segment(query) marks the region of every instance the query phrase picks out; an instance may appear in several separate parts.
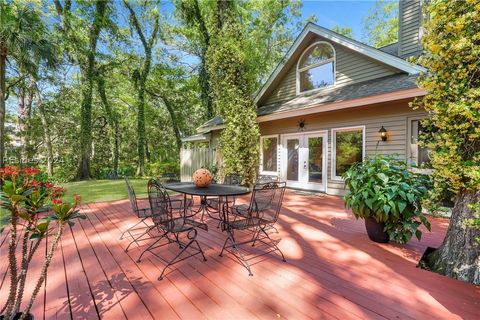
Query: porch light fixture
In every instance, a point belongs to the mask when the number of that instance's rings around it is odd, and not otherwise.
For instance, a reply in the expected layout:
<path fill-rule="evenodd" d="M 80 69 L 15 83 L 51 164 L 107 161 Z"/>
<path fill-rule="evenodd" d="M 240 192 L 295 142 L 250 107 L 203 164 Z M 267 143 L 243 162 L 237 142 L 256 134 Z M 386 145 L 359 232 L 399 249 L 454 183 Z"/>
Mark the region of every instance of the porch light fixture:
<path fill-rule="evenodd" d="M 305 118 L 304 120 L 303 118 L 299 120 L 297 124 L 298 128 L 299 131 L 303 132 L 305 129 L 306 123 Z"/>
<path fill-rule="evenodd" d="M 383 125 L 378 132 L 379 132 L 380 137 L 382 141 L 387 141 L 387 131 L 384 127 Z"/>

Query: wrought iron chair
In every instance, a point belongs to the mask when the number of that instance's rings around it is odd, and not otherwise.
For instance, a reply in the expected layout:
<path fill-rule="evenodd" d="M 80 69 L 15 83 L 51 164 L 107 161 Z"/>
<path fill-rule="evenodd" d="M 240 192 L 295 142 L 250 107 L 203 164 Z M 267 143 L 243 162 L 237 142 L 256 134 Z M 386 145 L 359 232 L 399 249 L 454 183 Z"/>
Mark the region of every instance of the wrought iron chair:
<path fill-rule="evenodd" d="M 137 223 L 130 227 L 121 234 L 120 240 L 124 239 L 125 234 L 128 234 L 132 239 L 127 248 L 133 243 L 135 243 L 144 236 L 150 231 L 152 226 L 146 223 L 146 219 L 150 218 L 151 214 L 150 208 L 139 208 L 136 195 L 132 185 L 130 181 L 127 176 L 124 177 L 127 189 L 129 199 L 132 211 L 135 216 L 140 219 Z M 131 233 L 136 230 L 145 230 L 139 234 L 140 235 Z M 144 226 L 137 227 L 142 224 Z"/>
<path fill-rule="evenodd" d="M 233 213 L 244 217 L 248 216 L 248 214 L 249 204 L 240 204 L 232 206 L 232 211 Z M 264 184 L 272 182 L 279 182 L 279 178 L 278 176 L 268 175 L 259 175 L 257 178 L 256 184 Z M 275 226 L 272 228 L 276 230 Z"/>
<path fill-rule="evenodd" d="M 259 175 L 256 180 L 256 184 L 264 184 L 274 182 L 279 182 L 279 177 L 275 175 Z M 239 205 L 234 205 L 232 208 L 232 212 L 237 215 L 244 216 L 242 217 L 247 217 L 248 215 L 248 211 L 249 205 L 247 204 L 237 204 Z M 278 229 L 273 225 L 271 225 L 266 228 L 266 230 L 273 230 L 277 233 L 279 233 Z"/>
<path fill-rule="evenodd" d="M 286 182 L 272 182 L 264 184 L 257 184 L 254 186 L 252 196 L 245 216 L 232 212 L 236 207 L 229 208 L 226 204 L 223 209 L 223 227 L 227 232 L 227 237 L 224 243 L 220 256 L 222 256 L 224 251 L 231 253 L 248 271 L 250 276 L 253 275 L 248 261 L 239 249 L 239 245 L 250 243 L 254 246 L 256 242 L 261 242 L 271 249 L 259 255 L 261 256 L 273 252 L 278 252 L 284 262 L 286 261 L 282 252 L 275 241 L 271 239 L 266 230 L 273 227 L 278 219 L 284 196 L 286 186 Z M 238 230 L 243 230 L 253 232 L 253 237 L 249 240 L 241 242 L 236 242 L 234 233 Z"/>
<path fill-rule="evenodd" d="M 273 182 L 279 182 L 279 178 L 278 175 L 258 175 L 256 182 L 257 184 Z"/>
<path fill-rule="evenodd" d="M 203 251 L 196 239 L 197 235 L 196 227 L 198 223 L 190 220 L 185 216 L 185 211 L 176 211 L 172 206 L 172 201 L 164 187 L 158 181 L 151 179 L 148 183 L 148 196 L 151 209 L 151 216 L 155 228 L 160 232 L 161 236 L 149 245 L 140 255 L 137 262 L 141 262 L 142 256 L 148 251 L 167 263 L 159 277 L 161 281 L 167 268 L 174 264 L 196 255 L 201 254 L 205 262 L 206 260 Z M 168 261 L 164 259 L 152 251 L 152 250 L 172 243 L 177 243 L 181 250 L 174 258 Z M 179 257 L 189 248 L 195 251 L 192 253 L 188 252 L 188 255 L 181 258 Z M 188 240 L 186 243 L 180 240 L 181 234 L 185 234 Z M 160 244 L 161 239 L 167 239 L 166 243 Z"/>
<path fill-rule="evenodd" d="M 230 185 L 240 185 L 242 181 L 242 177 L 240 175 L 236 174 L 232 174 L 225 176 L 223 183 L 223 184 Z M 212 197 L 206 199 L 206 203 L 208 207 L 212 208 L 219 211 L 219 213 L 221 209 L 220 207 L 220 203 L 223 203 L 227 200 L 224 198 L 221 199 L 217 197 L 212 198 Z M 235 197 L 229 197 L 228 199 L 230 207 L 235 205 Z M 220 226 L 220 222 L 217 226 L 218 229 Z"/>

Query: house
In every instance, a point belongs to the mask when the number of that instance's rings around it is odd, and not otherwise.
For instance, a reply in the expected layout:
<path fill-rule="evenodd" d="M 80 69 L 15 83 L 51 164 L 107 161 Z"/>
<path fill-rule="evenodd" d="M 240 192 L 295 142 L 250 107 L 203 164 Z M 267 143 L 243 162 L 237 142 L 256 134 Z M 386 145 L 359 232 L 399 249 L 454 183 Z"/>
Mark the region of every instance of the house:
<path fill-rule="evenodd" d="M 420 0 L 400 1 L 399 14 L 399 42 L 377 49 L 346 37 L 327 29 L 311 23 L 306 26 L 291 47 L 283 60 L 272 73 L 255 98 L 261 135 L 260 174 L 277 175 L 292 188 L 321 191 L 330 194 L 343 194 L 345 190 L 341 175 L 354 163 L 360 161 L 366 156 L 377 153 L 394 154 L 403 159 L 419 165 L 428 160 L 427 151 L 418 146 L 417 140 L 421 127 L 419 120 L 426 116 L 425 111 L 411 109 L 408 102 L 427 93 L 416 85 L 417 76 L 426 69 L 407 61 L 407 57 L 420 55 L 421 22 L 422 14 Z M 198 133 L 193 140 L 209 141 L 211 147 L 217 146 L 223 124 L 221 118 L 215 117 L 198 128 Z M 385 142 L 381 139 L 379 131 L 383 131 Z"/>

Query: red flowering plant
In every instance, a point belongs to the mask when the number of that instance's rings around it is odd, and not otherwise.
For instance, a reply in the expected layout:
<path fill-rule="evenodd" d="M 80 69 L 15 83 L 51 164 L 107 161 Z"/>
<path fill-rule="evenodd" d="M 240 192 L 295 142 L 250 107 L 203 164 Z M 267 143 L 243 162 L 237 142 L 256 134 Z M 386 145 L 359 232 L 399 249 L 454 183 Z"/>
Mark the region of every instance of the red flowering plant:
<path fill-rule="evenodd" d="M 12 319 L 20 312 L 27 276 L 28 268 L 43 239 L 50 235 L 53 237 L 45 257 L 38 252 L 38 257 L 43 260 L 40 276 L 25 308 L 22 312 L 22 317 L 27 317 L 32 305 L 44 282 L 54 253 L 66 225 L 74 225 L 73 219 L 85 219 L 85 216 L 80 213 L 77 207 L 80 203 L 80 197 L 75 194 L 73 203 L 68 203 L 61 201 L 66 190 L 51 183 L 37 181 L 36 176 L 41 173 L 39 169 L 31 168 L 4 167 L 0 169 L 1 188 L 0 199 L 0 234 L 8 229 L 9 233 L 8 260 L 9 264 L 10 288 L 8 298 L 0 313 L 7 319 Z M 19 256 L 16 251 L 22 251 Z"/>

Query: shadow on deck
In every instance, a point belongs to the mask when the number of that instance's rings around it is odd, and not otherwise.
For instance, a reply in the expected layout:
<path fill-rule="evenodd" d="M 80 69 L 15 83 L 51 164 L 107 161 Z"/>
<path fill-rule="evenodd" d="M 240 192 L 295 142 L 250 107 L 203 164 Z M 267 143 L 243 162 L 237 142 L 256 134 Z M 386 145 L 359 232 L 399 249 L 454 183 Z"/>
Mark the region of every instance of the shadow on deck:
<path fill-rule="evenodd" d="M 451 319 L 455 318 L 476 319 L 480 317 L 480 288 L 416 268 L 416 263 L 427 246 L 436 247 L 442 242 L 448 223 L 446 219 L 431 219 L 433 232 L 425 232 L 422 241 L 413 240 L 407 245 L 379 244 L 369 241 L 362 221 L 358 221 L 345 209 L 340 198 L 324 195 L 304 195 L 291 191 L 287 191 L 278 226 L 279 233 L 274 235 L 287 259 L 286 264 L 273 254 L 255 260 L 252 269 L 254 276 L 249 278 L 247 271 L 227 255 L 217 256 L 226 236 L 211 221 L 208 233 L 199 229 L 199 240 L 206 253 L 207 263 L 196 257 L 175 265 L 161 282 L 157 280 L 164 264 L 153 255 L 147 254 L 141 263 L 135 263 L 141 248 L 133 248 L 127 253 L 123 252 L 129 239 L 119 240 L 122 231 L 136 222 L 127 200 L 86 205 L 82 208 L 87 218 L 66 231 L 51 267 L 45 288 L 36 302 L 33 311 L 36 319 L 94 319 L 98 318 L 111 319 L 172 319 L 281 318 L 302 319 L 306 318 L 347 319 Z M 6 272 L 6 258 L 0 262 L 0 302 L 5 302 L 9 281 Z M 173 255 L 178 248 L 172 244 L 164 254 Z M 0 240 L 2 256 L 6 249 L 6 241 Z M 41 258 L 31 268 L 38 273 Z M 28 290 L 32 290 L 34 284 L 29 284 Z"/>

